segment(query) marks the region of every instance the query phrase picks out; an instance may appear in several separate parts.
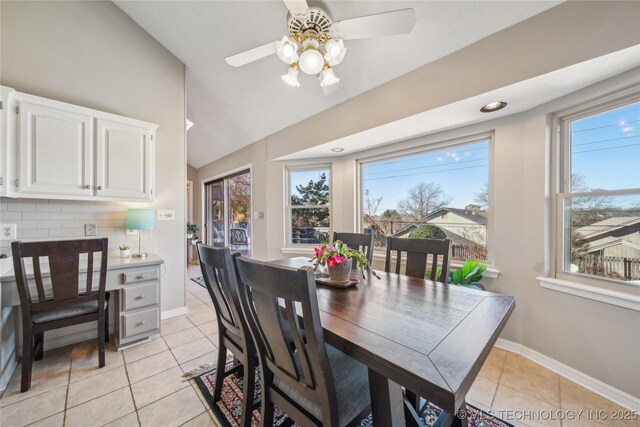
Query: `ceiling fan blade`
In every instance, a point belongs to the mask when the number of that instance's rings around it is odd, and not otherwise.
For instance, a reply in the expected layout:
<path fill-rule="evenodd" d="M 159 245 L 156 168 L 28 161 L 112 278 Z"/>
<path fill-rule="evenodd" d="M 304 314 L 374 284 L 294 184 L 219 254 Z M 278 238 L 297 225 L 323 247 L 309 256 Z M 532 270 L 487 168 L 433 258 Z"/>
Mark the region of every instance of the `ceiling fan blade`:
<path fill-rule="evenodd" d="M 263 58 L 276 53 L 277 51 L 276 42 L 271 42 L 271 43 L 231 56 L 225 58 L 226 63 L 231 66 L 238 67 L 245 65 L 249 63 Z"/>
<path fill-rule="evenodd" d="M 415 25 L 416 19 L 414 10 L 410 8 L 388 12 L 335 22 L 332 27 L 340 38 L 347 40 L 378 37 L 410 33 Z"/>
<path fill-rule="evenodd" d="M 306 16 L 309 9 L 306 0 L 283 0 L 290 13 L 294 17 Z"/>

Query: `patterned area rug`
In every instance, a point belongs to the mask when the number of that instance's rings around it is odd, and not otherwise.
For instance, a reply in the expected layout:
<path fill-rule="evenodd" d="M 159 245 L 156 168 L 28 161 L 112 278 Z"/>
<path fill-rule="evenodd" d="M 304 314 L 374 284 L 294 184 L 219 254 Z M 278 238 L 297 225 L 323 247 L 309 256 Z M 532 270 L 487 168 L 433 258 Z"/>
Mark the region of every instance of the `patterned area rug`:
<path fill-rule="evenodd" d="M 241 419 L 242 397 L 243 379 L 237 377 L 233 374 L 226 377 L 223 386 L 221 400 L 215 405 L 213 401 L 213 390 L 216 372 L 216 368 L 193 377 L 195 381 L 219 422 L 224 427 L 238 427 Z M 467 415 L 470 427 L 513 427 L 513 425 L 494 417 L 479 409 L 467 404 Z M 425 427 L 430 427 L 438 424 L 438 418 L 447 416 L 441 409 L 430 404 L 421 417 Z M 280 426 L 289 418 L 276 405 L 274 413 L 274 426 Z M 258 408 L 253 413 L 252 426 L 260 426 L 260 412 Z M 370 415 L 360 423 L 358 427 L 370 427 L 374 426 Z M 261 392 L 258 370 L 256 376 L 256 398 L 260 398 Z M 226 366 L 231 367 L 232 361 Z"/>
<path fill-rule="evenodd" d="M 206 285 L 204 280 L 202 276 L 197 276 L 199 277 L 191 277 L 191 280 L 196 283 L 202 287 L 206 289 Z"/>

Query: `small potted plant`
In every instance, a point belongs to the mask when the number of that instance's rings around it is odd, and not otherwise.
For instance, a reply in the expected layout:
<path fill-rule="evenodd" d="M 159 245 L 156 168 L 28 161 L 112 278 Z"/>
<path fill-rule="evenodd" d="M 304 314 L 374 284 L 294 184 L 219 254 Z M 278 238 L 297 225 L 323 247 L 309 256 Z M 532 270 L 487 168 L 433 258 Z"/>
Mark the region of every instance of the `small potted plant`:
<path fill-rule="evenodd" d="M 199 231 L 199 228 L 197 224 L 193 224 L 189 222 L 188 221 L 186 230 L 187 232 L 187 238 L 189 239 L 193 239 L 195 234 L 196 235 Z"/>
<path fill-rule="evenodd" d="M 119 245 L 120 253 L 120 257 L 122 258 L 126 258 L 130 256 L 130 247 L 127 245 L 121 245 L 120 247 Z"/>
<path fill-rule="evenodd" d="M 345 282 L 349 280 L 354 261 L 360 266 L 363 278 L 365 277 L 364 270 L 368 268 L 376 278 L 381 279 L 378 275 L 372 268 L 367 258 L 361 251 L 350 248 L 341 241 L 337 241 L 332 244 L 324 243 L 320 246 L 315 248 L 315 256 L 310 261 L 314 261 L 314 270 L 317 270 L 318 266 L 327 266 L 329 275 L 332 281 L 339 282 Z"/>

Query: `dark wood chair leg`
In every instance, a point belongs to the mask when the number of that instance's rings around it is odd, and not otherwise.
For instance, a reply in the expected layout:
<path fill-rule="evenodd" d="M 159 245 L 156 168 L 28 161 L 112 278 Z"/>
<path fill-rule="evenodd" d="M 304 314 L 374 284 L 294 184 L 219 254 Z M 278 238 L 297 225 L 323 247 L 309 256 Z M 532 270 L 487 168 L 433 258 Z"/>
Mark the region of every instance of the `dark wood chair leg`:
<path fill-rule="evenodd" d="M 105 367 L 105 324 L 104 326 L 105 320 L 105 315 L 101 316 L 98 322 L 98 335 L 99 357 L 99 368 Z"/>
<path fill-rule="evenodd" d="M 222 343 L 222 339 L 220 339 L 219 342 L 218 354 L 216 378 L 215 378 L 213 398 L 215 404 L 217 402 L 221 399 L 221 393 L 224 380 L 225 377 L 226 359 L 227 350 Z"/>
<path fill-rule="evenodd" d="M 242 403 L 242 417 L 240 426 L 245 427 L 250 427 L 251 425 L 254 405 L 255 383 L 255 360 L 250 360 L 254 358 L 249 357 L 249 359 L 244 366 L 243 405 Z"/>
<path fill-rule="evenodd" d="M 43 359 L 44 336 L 44 331 L 39 333 L 35 333 L 34 336 L 34 351 L 35 355 L 34 356 L 34 360 L 38 361 Z"/>
<path fill-rule="evenodd" d="M 109 304 L 107 304 L 107 306 L 105 310 L 105 323 L 104 327 L 105 331 L 105 342 L 109 343 Z M 110 296 L 110 292 L 106 292 L 105 295 L 105 301 L 109 301 Z"/>
<path fill-rule="evenodd" d="M 265 396 L 265 391 L 263 390 L 262 402 L 261 409 L 261 427 L 273 427 L 274 409 L 274 404 L 269 398 Z"/>
<path fill-rule="evenodd" d="M 29 390 L 31 386 L 32 367 L 33 359 L 33 334 L 30 325 L 24 325 L 23 332 L 22 368 L 21 392 L 25 392 Z"/>

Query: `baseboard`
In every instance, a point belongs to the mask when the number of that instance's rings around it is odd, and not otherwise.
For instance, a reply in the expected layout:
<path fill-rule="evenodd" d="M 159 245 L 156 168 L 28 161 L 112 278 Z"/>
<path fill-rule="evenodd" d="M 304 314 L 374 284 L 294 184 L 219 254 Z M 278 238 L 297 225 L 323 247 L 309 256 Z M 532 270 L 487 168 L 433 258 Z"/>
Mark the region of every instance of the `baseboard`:
<path fill-rule="evenodd" d="M 640 412 L 640 399 L 607 384 L 558 361 L 518 343 L 499 338 L 498 339 L 495 346 L 503 349 L 523 356 L 554 372 L 611 401 L 627 409 Z"/>
<path fill-rule="evenodd" d="M 17 365 L 17 358 L 15 352 L 15 348 L 7 359 L 7 363 L 3 368 L 2 372 L 0 376 L 0 392 L 3 392 L 6 388 Z"/>
<path fill-rule="evenodd" d="M 161 314 L 161 319 L 163 320 L 174 317 L 186 314 L 188 314 L 188 310 L 187 306 L 183 306 L 185 307 L 180 307 L 175 309 L 164 311 Z"/>

